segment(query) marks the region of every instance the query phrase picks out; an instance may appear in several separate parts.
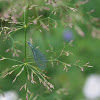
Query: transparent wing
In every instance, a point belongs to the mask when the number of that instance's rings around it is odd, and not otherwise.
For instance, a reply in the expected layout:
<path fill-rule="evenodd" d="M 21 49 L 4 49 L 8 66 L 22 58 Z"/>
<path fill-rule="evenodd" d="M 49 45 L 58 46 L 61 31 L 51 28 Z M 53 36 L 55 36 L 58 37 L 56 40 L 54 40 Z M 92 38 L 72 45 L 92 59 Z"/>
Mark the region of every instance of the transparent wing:
<path fill-rule="evenodd" d="M 45 58 L 44 54 L 41 53 L 38 49 L 34 48 L 32 48 L 32 52 L 34 56 L 34 58 L 39 68 L 44 69 L 45 69 L 47 65 L 46 62 L 46 56 Z"/>
<path fill-rule="evenodd" d="M 46 63 L 46 57 L 43 55 L 45 54 L 43 54 L 37 49 L 32 45 L 31 44 L 31 43 L 27 41 L 27 42 L 29 45 L 31 49 L 34 56 L 34 58 L 39 68 L 43 69 L 42 70 L 46 68 L 47 64 Z"/>

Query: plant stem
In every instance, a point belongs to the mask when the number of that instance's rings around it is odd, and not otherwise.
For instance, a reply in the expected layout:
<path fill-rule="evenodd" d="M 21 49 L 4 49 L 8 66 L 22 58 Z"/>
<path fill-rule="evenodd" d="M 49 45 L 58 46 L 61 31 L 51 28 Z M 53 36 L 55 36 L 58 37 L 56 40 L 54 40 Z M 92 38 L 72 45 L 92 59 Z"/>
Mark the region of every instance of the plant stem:
<path fill-rule="evenodd" d="M 27 61 L 27 54 L 26 43 L 26 34 L 27 28 L 25 28 L 25 64 Z"/>
<path fill-rule="evenodd" d="M 25 33 L 25 63 L 27 63 L 27 50 L 26 46 L 27 42 L 26 44 L 27 41 L 26 38 L 27 28 L 28 18 L 29 6 L 29 0 L 28 1 L 28 7 L 26 6 L 24 10 L 24 21 Z"/>
<path fill-rule="evenodd" d="M 27 66 L 27 48 L 26 45 L 27 45 L 27 37 L 26 37 L 26 34 L 27 34 L 28 14 L 29 13 L 29 0 L 28 0 L 28 2 L 25 2 L 25 0 L 24 0 L 24 6 L 25 8 L 24 8 L 24 28 L 25 28 L 25 31 L 24 32 L 25 32 L 25 63 L 26 63 L 25 67 L 26 66 L 26 100 L 28 99 L 28 77 L 29 77 L 28 66 Z M 28 4 L 28 7 L 27 7 L 27 4 Z M 27 1 L 27 0 L 26 0 Z M 26 4 L 26 5 L 25 5 Z"/>

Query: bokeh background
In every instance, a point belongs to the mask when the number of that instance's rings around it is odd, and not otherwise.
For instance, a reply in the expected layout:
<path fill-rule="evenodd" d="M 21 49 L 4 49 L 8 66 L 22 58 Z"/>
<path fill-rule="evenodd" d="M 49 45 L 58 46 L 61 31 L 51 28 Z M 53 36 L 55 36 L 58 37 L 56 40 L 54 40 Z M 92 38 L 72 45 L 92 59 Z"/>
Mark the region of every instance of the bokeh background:
<path fill-rule="evenodd" d="M 46 57 L 49 61 L 50 56 L 54 58 L 53 53 L 60 54 L 63 49 L 65 43 L 65 49 L 67 53 L 68 51 L 69 56 L 62 56 L 58 59 L 61 61 L 71 65 L 71 67 L 68 67 L 68 71 L 64 70 L 64 64 L 57 64 L 54 62 L 48 62 L 46 70 L 48 72 L 45 74 L 53 79 L 48 80 L 54 85 L 55 89 L 51 92 L 46 89 L 41 83 L 40 85 L 36 78 L 38 84 L 30 84 L 29 88 L 31 92 L 29 96 L 29 100 L 96 100 L 100 100 L 100 75 L 99 77 L 100 71 L 100 15 L 99 11 L 100 9 L 100 0 L 44 0 L 46 1 L 38 0 L 29 0 L 29 11 L 28 19 L 29 25 L 27 29 L 27 41 L 29 41 L 39 49 Z M 16 60 L 24 61 L 24 29 L 23 25 L 24 19 L 24 7 L 28 5 L 27 0 L 0 0 L 0 18 L 1 16 L 0 23 L 0 55 L 13 59 L 18 59 Z M 26 78 L 26 72 L 22 72 L 13 85 L 12 81 L 16 75 L 20 70 L 16 70 L 15 72 L 8 76 L 4 78 L 2 78 L 4 74 L 0 74 L 0 82 L 1 100 L 16 100 L 14 99 L 2 99 L 6 93 L 10 95 L 7 91 L 16 91 L 12 93 L 15 93 L 20 99 L 25 100 L 26 96 L 24 88 L 19 93 L 19 90 Z M 17 63 L 10 60 L 4 60 L 0 62 L 0 73 L 5 72 L 12 66 Z M 89 62 L 92 67 L 84 67 L 84 71 L 82 71 L 81 66 Z M 27 44 L 27 54 L 29 57 L 32 56 L 31 50 Z M 81 60 L 78 62 L 79 66 L 75 66 L 75 62 L 78 60 Z M 15 54 L 13 53 L 17 50 L 21 50 Z M 53 50 L 53 52 L 46 52 L 49 50 Z M 14 29 L 15 27 L 15 31 L 13 31 Z"/>

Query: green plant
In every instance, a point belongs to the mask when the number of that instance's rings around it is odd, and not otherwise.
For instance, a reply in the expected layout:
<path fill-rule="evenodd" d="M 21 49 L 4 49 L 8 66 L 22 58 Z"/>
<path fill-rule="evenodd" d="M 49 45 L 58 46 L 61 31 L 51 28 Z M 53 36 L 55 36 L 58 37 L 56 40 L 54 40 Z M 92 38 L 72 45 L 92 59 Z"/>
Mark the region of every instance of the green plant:
<path fill-rule="evenodd" d="M 1 57 L 0 61 L 4 60 L 8 60 L 16 62 L 16 64 L 15 64 L 5 72 L 1 73 L 5 78 L 7 75 L 11 75 L 14 71 L 18 70 L 19 71 L 12 82 L 13 83 L 15 82 L 18 76 L 20 76 L 23 71 L 25 71 L 25 75 L 26 80 L 19 90 L 21 91 L 23 87 L 24 89 L 25 87 L 26 95 L 26 99 L 28 99 L 28 94 L 30 94 L 29 86 L 29 82 L 31 82 L 33 84 L 37 84 L 37 81 L 36 82 L 35 80 L 35 76 L 37 76 L 36 80 L 38 77 L 39 82 L 46 86 L 48 90 L 53 91 L 51 90 L 55 88 L 54 87 L 48 80 L 48 79 L 52 79 L 45 74 L 44 74 L 43 70 L 37 68 L 34 64 L 33 60 L 32 59 L 30 63 L 29 60 L 29 58 L 27 52 L 27 39 L 29 42 L 29 37 L 31 42 L 32 42 L 30 37 L 32 37 L 28 35 L 30 34 L 28 29 L 33 28 L 36 33 L 38 31 L 43 32 L 47 31 L 49 33 L 52 28 L 56 29 L 59 25 L 60 24 L 65 27 L 71 27 L 72 29 L 73 24 L 71 20 L 67 14 L 71 13 L 68 11 L 70 11 L 75 14 L 76 11 L 77 13 L 77 9 L 70 7 L 70 4 L 67 6 L 64 4 L 65 2 L 53 0 L 45 0 L 45 2 L 41 1 L 43 3 L 40 3 L 40 1 L 26 1 L 24 0 L 24 6 L 22 1 L 19 3 L 23 5 L 19 5 L 13 2 L 14 5 L 16 5 L 14 8 L 10 9 L 6 12 L 6 18 L 4 17 L 5 13 L 1 19 L 1 30 L 0 34 L 3 38 L 3 41 L 10 41 L 11 46 L 12 44 L 11 48 L 7 49 L 6 52 L 12 51 L 13 56 L 16 56 L 16 59 L 9 58 L 2 55 L 0 57 Z M 51 63 L 50 66 L 58 65 L 61 64 L 67 72 L 71 64 L 65 62 L 59 57 L 67 57 L 72 54 L 68 49 L 67 51 L 67 47 L 72 47 L 72 41 L 68 43 L 62 42 L 61 47 L 59 46 L 61 49 L 57 51 L 53 49 L 55 48 L 51 45 L 48 46 L 49 42 L 46 44 L 49 49 L 45 50 L 50 54 L 48 56 L 47 63 Z M 13 37 L 13 35 L 18 33 L 20 30 L 25 31 L 21 34 L 23 35 L 21 41 L 15 41 Z M 78 65 L 77 62 L 79 61 L 76 61 L 73 65 L 78 66 L 83 72 L 83 66 L 91 67 L 87 64 L 83 65 Z M 23 45 L 24 43 L 24 50 L 25 52 L 23 53 L 23 49 L 21 50 L 17 49 L 18 47 L 18 45 Z M 22 60 L 18 60 L 19 55 L 23 54 L 24 54 L 23 58 L 20 59 Z M 76 27 L 74 28 L 77 29 L 80 31 L 80 29 Z M 20 11 L 21 7 L 23 9 Z M 44 35 L 45 38 L 45 34 L 41 34 Z M 63 13 L 66 12 L 68 13 Z M 4 25 L 6 24 L 7 26 Z M 16 6 L 16 10 L 15 8 Z"/>

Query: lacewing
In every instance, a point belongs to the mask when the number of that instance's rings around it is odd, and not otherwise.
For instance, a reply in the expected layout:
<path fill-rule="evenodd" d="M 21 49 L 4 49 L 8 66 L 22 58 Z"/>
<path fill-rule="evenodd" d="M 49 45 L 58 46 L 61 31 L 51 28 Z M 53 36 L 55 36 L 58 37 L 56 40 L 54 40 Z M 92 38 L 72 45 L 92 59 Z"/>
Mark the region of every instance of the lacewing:
<path fill-rule="evenodd" d="M 29 45 L 33 54 L 34 58 L 34 59 L 36 62 L 39 68 L 43 70 L 44 69 L 45 69 L 47 65 L 46 62 L 46 58 L 44 54 L 42 53 L 34 46 L 29 42 L 27 42 Z"/>

